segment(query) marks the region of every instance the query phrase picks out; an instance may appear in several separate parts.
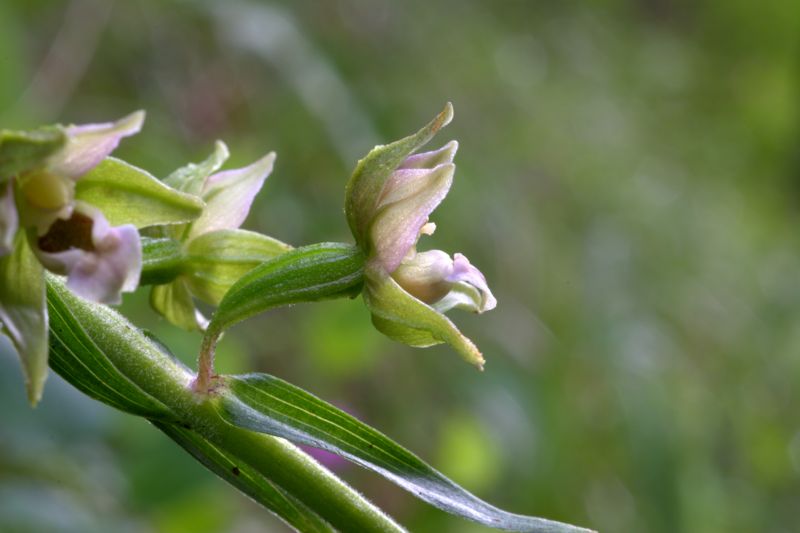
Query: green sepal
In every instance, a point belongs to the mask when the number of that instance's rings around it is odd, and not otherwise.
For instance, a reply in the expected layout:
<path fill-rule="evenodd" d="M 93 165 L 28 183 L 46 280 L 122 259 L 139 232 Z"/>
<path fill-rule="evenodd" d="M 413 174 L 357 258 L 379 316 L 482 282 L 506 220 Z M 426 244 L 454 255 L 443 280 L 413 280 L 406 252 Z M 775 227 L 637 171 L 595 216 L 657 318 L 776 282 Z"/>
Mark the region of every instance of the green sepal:
<path fill-rule="evenodd" d="M 16 233 L 12 252 L 0 258 L 0 321 L 3 331 L 11 340 L 19 356 L 24 376 L 28 399 L 31 405 L 35 406 L 40 401 L 48 370 L 47 315 L 45 291 L 44 270 L 30 248 L 24 231 L 20 230 Z"/>
<path fill-rule="evenodd" d="M 292 249 L 289 245 L 267 236 L 251 231 L 237 229 L 235 230 L 219 230 L 202 234 L 190 240 L 186 247 L 186 258 L 184 267 L 186 282 L 193 295 L 212 305 L 218 305 L 231 286 L 250 270 Z"/>
<path fill-rule="evenodd" d="M 363 282 L 364 255 L 357 247 L 339 243 L 321 243 L 291 250 L 251 270 L 237 281 L 225 295 L 212 319 L 208 329 L 209 333 L 219 333 L 232 325 L 271 308 L 303 302 L 310 302 L 341 297 L 354 297 L 360 292 Z"/>
<path fill-rule="evenodd" d="M 219 139 L 215 143 L 214 151 L 206 159 L 199 163 L 190 163 L 176 170 L 164 179 L 164 183 L 177 190 L 200 197 L 206 178 L 218 170 L 229 157 L 229 151 L 225 143 Z"/>
<path fill-rule="evenodd" d="M 411 154 L 430 141 L 437 132 L 451 121 L 453 116 L 453 106 L 448 102 L 442 112 L 416 133 L 387 145 L 378 145 L 359 161 L 346 187 L 345 194 L 345 211 L 349 226 L 358 244 L 364 248 L 368 245 L 368 228 L 374 216 L 378 201 L 386 181 L 393 171 Z"/>
<path fill-rule="evenodd" d="M 221 478 L 269 510 L 297 531 L 311 533 L 329 533 L 335 530 L 310 509 L 301 502 L 234 455 L 215 445 L 192 430 L 173 424 L 151 421 L 154 425 L 185 450 L 204 466 Z"/>
<path fill-rule="evenodd" d="M 174 280 L 182 271 L 184 258 L 181 243 L 175 239 L 165 238 L 157 238 L 141 236 L 142 250 L 142 267 L 139 285 L 156 285 L 168 283 Z"/>
<path fill-rule="evenodd" d="M 481 353 L 471 340 L 464 336 L 447 317 L 428 305 L 409 294 L 390 276 L 377 265 L 368 265 L 365 272 L 365 289 L 363 293 L 364 301 L 371 312 L 373 323 L 378 330 L 392 339 L 414 347 L 426 347 L 442 343 L 450 344 L 468 362 L 482 369 L 485 362 Z"/>
<path fill-rule="evenodd" d="M 150 298 L 150 305 L 171 323 L 188 331 L 192 331 L 202 329 L 203 324 L 199 323 L 197 313 L 192 296 L 184 280 L 177 279 L 167 284 L 157 285 L 151 289 Z"/>
<path fill-rule="evenodd" d="M 24 171 L 44 166 L 48 157 L 63 147 L 68 139 L 62 127 L 50 126 L 28 131 L 22 131 L 0 130 L 0 183 Z"/>
<path fill-rule="evenodd" d="M 108 157 L 82 177 L 76 184 L 75 194 L 76 199 L 84 201 L 101 210 L 111 225 L 132 224 L 139 228 L 161 224 L 173 224 L 191 221 L 199 217 L 203 211 L 204 203 L 196 196 L 178 191 L 166 185 L 147 172 L 116 158 Z"/>
<path fill-rule="evenodd" d="M 497 529 L 531 532 L 564 533 L 589 532 L 582 528 L 541 518 L 514 514 L 499 509 L 478 498 L 443 475 L 415 455 L 375 429 L 305 391 L 278 378 L 264 374 L 250 374 L 239 376 L 220 376 L 220 387 L 215 391 L 220 415 L 231 424 L 246 429 L 284 438 L 291 441 L 327 450 L 376 472 L 421 499 L 445 511 Z"/>

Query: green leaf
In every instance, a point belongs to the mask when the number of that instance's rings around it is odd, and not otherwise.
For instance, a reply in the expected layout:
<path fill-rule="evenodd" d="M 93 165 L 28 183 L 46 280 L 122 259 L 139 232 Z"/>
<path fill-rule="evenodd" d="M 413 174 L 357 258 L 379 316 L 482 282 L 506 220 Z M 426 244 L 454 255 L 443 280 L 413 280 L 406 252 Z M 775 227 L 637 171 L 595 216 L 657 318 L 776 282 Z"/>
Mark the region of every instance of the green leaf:
<path fill-rule="evenodd" d="M 173 189 L 145 171 L 113 157 L 108 157 L 81 178 L 76 184 L 76 199 L 84 201 L 100 209 L 112 225 L 132 224 L 139 228 L 160 224 L 172 224 L 190 221 L 199 217 L 203 210 L 204 204 L 199 198 Z"/>
<path fill-rule="evenodd" d="M 154 286 L 151 291 L 150 298 L 150 305 L 171 323 L 188 331 L 200 330 L 202 324 L 198 323 L 197 311 L 186 283 L 181 278 L 167 284 Z"/>
<path fill-rule="evenodd" d="M 49 313 L 50 347 L 50 366 L 60 375 L 77 388 L 87 395 L 120 410 L 137 415 L 157 419 L 173 420 L 174 417 L 165 405 L 145 392 L 121 372 L 108 357 L 103 347 L 98 346 L 94 338 L 86 331 L 80 318 L 75 314 L 76 306 L 72 304 L 78 299 L 64 285 L 60 280 L 51 274 L 47 274 L 47 300 Z M 122 350 L 123 346 L 115 343 L 116 350 Z"/>
<path fill-rule="evenodd" d="M 175 189 L 197 196 L 201 195 L 204 183 L 206 178 L 218 170 L 229 157 L 229 152 L 225 143 L 219 140 L 215 142 L 214 152 L 206 159 L 199 163 L 191 163 L 178 169 L 164 179 L 164 183 Z"/>
<path fill-rule="evenodd" d="M 213 305 L 218 305 L 231 286 L 250 270 L 292 249 L 292 247 L 268 236 L 245 230 L 218 230 L 203 234 L 189 241 L 186 247 L 186 263 L 184 269 L 186 273 L 186 280 L 191 291 L 195 296 Z"/>
<path fill-rule="evenodd" d="M 328 450 L 376 472 L 422 499 L 446 511 L 497 529 L 533 532 L 569 532 L 588 531 L 581 528 L 545 519 L 508 513 L 481 500 L 453 482 L 414 455 L 379 432 L 340 410 L 295 386 L 274 377 L 262 374 L 252 374 L 241 376 L 223 376 L 221 380 L 225 388 L 218 389 L 220 414 L 233 425 Z"/>
<path fill-rule="evenodd" d="M 63 147 L 67 140 L 66 134 L 61 127 L 44 127 L 39 129 L 28 131 L 18 131 L 0 130 L 0 183 L 12 176 L 24 171 L 44 166 L 47 158 Z"/>
<path fill-rule="evenodd" d="M 367 229 L 374 216 L 378 201 L 386 180 L 404 159 L 431 140 L 438 131 L 453 119 L 453 107 L 448 102 L 443 111 L 416 133 L 387 145 L 376 146 L 358 163 L 346 187 L 345 196 L 345 210 L 349 226 L 358 244 L 364 247 L 368 241 Z"/>
<path fill-rule="evenodd" d="M 175 425 L 150 421 L 159 429 L 188 452 L 203 465 L 218 476 L 274 513 L 292 527 L 301 532 L 316 533 L 324 533 L 334 531 L 327 523 L 298 500 L 263 476 L 257 471 L 232 454 L 214 445 L 192 430 Z"/>
<path fill-rule="evenodd" d="M 291 250 L 249 271 L 233 285 L 222 300 L 208 328 L 209 333 L 218 333 L 232 325 L 266 310 L 285 305 L 347 296 L 352 297 L 358 294 L 363 282 L 364 256 L 358 248 L 341 243 L 322 243 Z"/>
<path fill-rule="evenodd" d="M 377 329 L 392 339 L 414 347 L 425 347 L 441 343 L 449 343 L 468 362 L 482 369 L 485 362 L 481 353 L 471 340 L 464 336 L 446 316 L 408 293 L 380 268 L 368 268 L 366 270 L 366 285 L 363 295 L 365 303 L 372 313 L 372 321 Z"/>
<path fill-rule="evenodd" d="M 47 313 L 45 301 L 45 285 L 43 268 L 34 255 L 28 244 L 24 231 L 17 231 L 12 252 L 0 258 L 0 320 L 3 332 L 9 336 L 19 356 L 25 380 L 29 402 L 34 406 L 40 401 L 47 374 L 48 349 L 47 344 Z"/>

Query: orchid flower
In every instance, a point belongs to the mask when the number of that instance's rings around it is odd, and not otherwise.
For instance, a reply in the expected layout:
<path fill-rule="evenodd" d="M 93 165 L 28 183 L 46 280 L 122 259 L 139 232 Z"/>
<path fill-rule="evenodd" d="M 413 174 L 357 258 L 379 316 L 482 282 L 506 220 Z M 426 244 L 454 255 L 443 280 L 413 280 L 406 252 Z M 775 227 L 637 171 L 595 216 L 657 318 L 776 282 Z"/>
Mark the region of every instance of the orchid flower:
<path fill-rule="evenodd" d="M 273 151 L 248 166 L 237 169 L 217 172 L 229 155 L 224 143 L 218 141 L 214 153 L 205 161 L 179 169 L 166 179 L 165 183 L 179 190 L 199 197 L 205 205 L 199 218 L 189 223 L 172 226 L 166 229 L 166 236 L 180 242 L 180 273 L 168 283 L 156 285 L 151 292 L 151 305 L 172 323 L 188 330 L 205 329 L 208 321 L 194 305 L 193 296 L 211 305 L 217 305 L 229 287 L 240 277 L 255 266 L 288 250 L 290 246 L 261 234 L 239 229 L 249 212 L 256 195 L 272 170 L 275 158 Z"/>
<path fill-rule="evenodd" d="M 139 111 L 113 123 L 50 127 L 28 132 L 0 131 L 0 318 L 2 329 L 11 339 L 22 361 L 30 401 L 35 404 L 40 397 L 47 370 L 47 312 L 45 304 L 44 269 L 67 276 L 67 286 L 80 296 L 100 303 L 119 303 L 121 291 L 132 291 L 138 283 L 142 255 L 138 232 L 133 225 L 111 226 L 101 210 L 76 198 L 76 183 L 105 159 L 117 146 L 121 139 L 139 132 L 145 115 Z"/>
<path fill-rule="evenodd" d="M 482 273 L 461 254 L 449 255 L 439 250 L 417 252 L 416 246 L 420 236 L 433 234 L 435 225 L 429 221 L 430 215 L 446 196 L 452 184 L 455 167 L 453 160 L 458 147 L 457 142 L 451 141 L 438 150 L 417 154 L 413 153 L 431 139 L 437 131 L 452 119 L 452 108 L 449 104 L 443 112 L 416 134 L 386 146 L 378 146 L 359 163 L 347 187 L 345 211 L 357 242 L 367 255 L 364 296 L 376 327 L 389 337 L 413 346 L 423 347 L 445 342 L 455 347 L 464 358 L 482 368 L 484 361 L 480 351 L 442 314 L 454 307 L 480 313 L 495 308 L 496 302 Z"/>

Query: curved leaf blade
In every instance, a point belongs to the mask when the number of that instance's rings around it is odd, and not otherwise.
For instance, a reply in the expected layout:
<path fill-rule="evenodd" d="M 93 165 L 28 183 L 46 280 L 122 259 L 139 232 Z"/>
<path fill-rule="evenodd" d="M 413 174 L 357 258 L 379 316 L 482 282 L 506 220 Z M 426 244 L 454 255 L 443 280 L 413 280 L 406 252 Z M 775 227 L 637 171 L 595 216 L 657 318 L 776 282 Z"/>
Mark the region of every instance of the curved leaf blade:
<path fill-rule="evenodd" d="M 321 243 L 290 250 L 252 269 L 233 284 L 223 298 L 208 327 L 208 333 L 216 334 L 237 323 L 261 312 L 280 306 L 340 297 L 357 295 L 362 288 L 364 272 L 364 256 L 358 248 L 342 243 Z"/>
<path fill-rule="evenodd" d="M 494 528 L 514 531 L 560 533 L 590 531 L 579 527 L 545 519 L 509 513 L 491 505 L 478 498 L 450 480 L 413 454 L 374 429 L 342 411 L 297 387 L 275 377 L 263 374 L 250 374 L 239 376 L 225 376 L 221 378 L 225 388 L 220 391 L 219 406 L 221 416 L 233 425 L 328 450 L 380 474 L 420 498 L 443 510 Z"/>
<path fill-rule="evenodd" d="M 217 447 L 192 430 L 175 425 L 151 420 L 151 423 L 184 449 L 209 470 L 272 512 L 289 525 L 302 533 L 327 533 L 335 531 L 315 513 L 288 493 L 231 454 Z"/>

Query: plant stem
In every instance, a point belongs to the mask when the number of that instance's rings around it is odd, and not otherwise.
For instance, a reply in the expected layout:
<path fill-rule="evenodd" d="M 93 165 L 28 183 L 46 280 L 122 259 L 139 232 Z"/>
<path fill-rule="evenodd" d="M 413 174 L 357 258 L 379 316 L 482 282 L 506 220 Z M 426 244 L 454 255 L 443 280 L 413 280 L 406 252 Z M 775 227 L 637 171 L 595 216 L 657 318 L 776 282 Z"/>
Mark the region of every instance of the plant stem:
<path fill-rule="evenodd" d="M 212 388 L 212 381 L 216 376 L 214 373 L 214 359 L 217 343 L 221 334 L 215 329 L 208 329 L 203 338 L 198 358 L 198 372 L 196 377 L 192 384 L 192 389 L 199 394 L 208 394 Z"/>
<path fill-rule="evenodd" d="M 229 424 L 219 415 L 213 385 L 203 393 L 196 392 L 194 384 L 202 379 L 205 385 L 211 385 L 214 346 L 220 335 L 211 330 L 204 341 L 206 348 L 202 353 L 204 374 L 193 380 L 190 370 L 152 341 L 117 312 L 105 306 L 92 304 L 75 296 L 54 276 L 48 276 L 49 298 L 59 301 L 61 313 L 52 313 L 50 331 L 65 335 L 72 329 L 87 337 L 92 350 L 77 349 L 64 352 L 89 368 L 99 363 L 94 359 L 101 353 L 111 369 L 131 381 L 143 391 L 166 406 L 174 416 L 165 423 L 180 423 L 238 458 L 265 477 L 284 489 L 334 527 L 341 531 L 400 532 L 405 531 L 379 509 L 321 465 L 286 440 L 252 432 Z M 67 373 L 65 377 L 71 382 L 75 375 Z M 88 386 L 84 378 L 77 385 Z"/>

